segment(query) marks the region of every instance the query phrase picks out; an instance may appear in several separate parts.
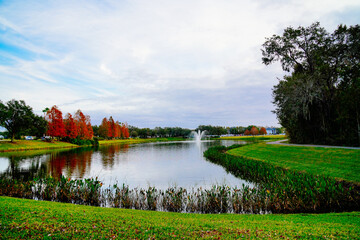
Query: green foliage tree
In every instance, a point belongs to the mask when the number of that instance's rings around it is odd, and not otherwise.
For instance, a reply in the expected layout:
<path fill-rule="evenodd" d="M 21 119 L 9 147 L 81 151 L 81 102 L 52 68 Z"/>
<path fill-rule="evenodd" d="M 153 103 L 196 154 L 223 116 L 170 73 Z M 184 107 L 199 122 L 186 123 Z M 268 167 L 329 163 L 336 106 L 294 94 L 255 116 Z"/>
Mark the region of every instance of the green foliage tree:
<path fill-rule="evenodd" d="M 316 22 L 308 27 L 286 28 L 282 36 L 274 35 L 262 45 L 263 63 L 267 65 L 279 60 L 284 71 L 291 73 L 281 80 L 273 89 L 274 102 L 277 107 L 275 111 L 281 125 L 286 128 L 291 142 L 310 143 L 360 145 L 360 94 L 359 61 L 360 29 L 359 25 L 348 27 L 340 25 L 334 33 L 330 34 Z"/>
<path fill-rule="evenodd" d="M 5 104 L 0 101 L 0 126 L 6 128 L 11 138 L 12 143 L 13 142 L 16 134 L 18 134 L 24 131 L 31 131 L 31 127 L 35 127 L 33 125 L 35 122 L 41 132 L 44 128 L 44 124 L 33 112 L 32 108 L 26 104 L 23 100 L 18 101 L 14 99 L 12 99 Z"/>
<path fill-rule="evenodd" d="M 200 125 L 195 131 L 199 130 L 203 131 L 207 131 L 207 135 L 214 135 L 219 136 L 223 134 L 227 134 L 227 129 L 225 127 L 219 126 L 204 125 Z"/>

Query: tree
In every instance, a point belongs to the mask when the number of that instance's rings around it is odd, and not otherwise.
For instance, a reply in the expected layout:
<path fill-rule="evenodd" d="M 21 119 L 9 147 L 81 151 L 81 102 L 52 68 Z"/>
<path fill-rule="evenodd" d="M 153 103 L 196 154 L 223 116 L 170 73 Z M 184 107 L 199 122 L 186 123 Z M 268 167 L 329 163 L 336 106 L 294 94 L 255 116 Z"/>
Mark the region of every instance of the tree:
<path fill-rule="evenodd" d="M 251 127 L 253 128 L 250 130 L 251 135 L 259 135 L 259 131 L 257 127 L 253 126 L 255 127 Z"/>
<path fill-rule="evenodd" d="M 121 137 L 126 139 L 129 138 L 129 130 L 126 123 L 123 123 L 121 126 Z"/>
<path fill-rule="evenodd" d="M 250 132 L 247 128 L 244 133 L 245 136 L 246 134 L 246 136 L 250 135 Z"/>
<path fill-rule="evenodd" d="M 70 138 L 71 139 L 75 139 L 78 135 L 78 129 L 76 124 L 71 114 L 69 113 L 68 113 L 65 118 L 64 120 L 65 136 Z"/>
<path fill-rule="evenodd" d="M 115 137 L 116 129 L 115 123 L 111 115 L 108 122 L 108 136 L 109 138 L 113 138 Z"/>
<path fill-rule="evenodd" d="M 81 139 L 90 139 L 89 137 L 89 133 L 88 122 L 87 117 L 82 113 L 80 109 L 75 113 L 74 119 L 78 130 L 78 137 Z"/>
<path fill-rule="evenodd" d="M 16 134 L 29 128 L 32 124 L 35 115 L 34 114 L 31 107 L 26 105 L 23 100 L 18 101 L 13 99 L 4 104 L 0 100 L 0 126 L 6 128 L 9 133 L 11 137 L 11 142 L 13 142 Z"/>
<path fill-rule="evenodd" d="M 48 122 L 48 126 L 47 135 L 51 136 L 52 137 L 65 137 L 65 129 L 63 121 L 62 113 L 55 104 L 46 114 L 46 117 L 45 117 Z"/>
<path fill-rule="evenodd" d="M 46 133 L 48 124 L 44 117 L 33 115 L 31 124 L 27 126 L 29 127 L 28 128 L 20 132 L 21 135 L 28 135 L 32 136 L 41 137 Z"/>
<path fill-rule="evenodd" d="M 99 126 L 95 125 L 93 125 L 92 128 L 94 136 L 99 136 Z"/>
<path fill-rule="evenodd" d="M 263 127 L 261 127 L 260 132 L 259 130 L 260 135 L 266 135 L 267 133 L 266 129 Z"/>
<path fill-rule="evenodd" d="M 102 121 L 101 125 L 99 127 L 98 133 L 100 137 L 107 138 L 108 136 L 109 124 L 107 118 L 105 117 Z"/>
<path fill-rule="evenodd" d="M 281 125 L 287 129 L 291 142 L 304 143 L 312 143 L 335 144 L 360 145 L 360 101 L 359 97 L 360 75 L 359 67 L 360 37 L 360 29 L 359 25 L 348 27 L 340 25 L 334 33 L 330 34 L 317 22 L 308 27 L 287 28 L 281 36 L 275 35 L 267 39 L 263 46 L 262 52 L 263 56 L 262 60 L 265 66 L 279 60 L 284 71 L 289 73 L 273 89 L 274 102 L 276 106 L 275 112 Z"/>
<path fill-rule="evenodd" d="M 91 120 L 89 115 L 84 116 L 86 117 L 86 121 L 87 131 L 86 139 L 92 139 L 93 137 L 93 129 L 91 124 Z"/>

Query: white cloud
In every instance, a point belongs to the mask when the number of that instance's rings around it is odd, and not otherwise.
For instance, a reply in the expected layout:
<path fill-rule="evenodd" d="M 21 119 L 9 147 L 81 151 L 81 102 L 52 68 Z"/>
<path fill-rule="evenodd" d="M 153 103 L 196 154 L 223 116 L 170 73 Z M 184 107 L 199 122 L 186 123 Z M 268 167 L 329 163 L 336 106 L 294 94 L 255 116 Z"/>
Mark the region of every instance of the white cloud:
<path fill-rule="evenodd" d="M 228 117 L 234 117 L 233 124 L 240 118 L 248 118 L 250 123 L 254 121 L 264 121 L 264 125 L 276 125 L 276 117 L 269 112 L 273 109 L 270 102 L 271 88 L 283 74 L 278 64 L 267 68 L 261 64 L 261 45 L 271 34 L 280 34 L 285 27 L 302 25 L 306 26 L 317 20 L 325 20 L 321 24 L 331 30 L 339 23 L 332 21 L 333 14 L 345 14 L 348 9 L 360 8 L 359 1 L 246 1 L 227 0 L 223 1 L 208 0 L 190 1 L 148 1 L 144 0 L 126 1 L 68 1 L 5 1 L 0 6 L 0 41 L 26 50 L 32 53 L 31 58 L 12 56 L 10 50 L 5 57 L 16 63 L 10 64 L 0 64 L 0 72 L 2 76 L 0 87 L 8 90 L 2 93 L 2 99 L 20 98 L 35 104 L 34 108 L 40 109 L 51 104 L 56 104 L 71 112 L 79 108 L 85 111 L 132 116 L 127 122 L 145 119 L 141 124 L 145 126 L 151 122 L 172 125 L 176 114 L 187 116 L 182 119 L 183 125 L 194 127 L 192 115 L 201 110 L 219 114 L 223 122 L 229 122 Z M 254 94 L 260 87 L 267 97 L 257 101 L 244 100 L 233 94 L 250 92 Z M 229 108 L 222 106 L 227 103 L 226 97 L 240 101 Z M 211 99 L 214 93 L 220 93 L 224 99 L 215 104 Z M 247 116 L 236 114 L 242 109 L 253 109 Z M 159 115 L 170 115 L 165 112 L 171 112 L 172 118 L 159 121 Z M 190 101 L 180 98 L 188 90 Z M 204 104 L 211 100 L 214 106 L 204 109 Z M 263 112 L 265 104 L 268 111 L 264 116 Z M 46 92 L 46 101 L 41 93 Z M 233 115 L 225 113 L 233 111 Z"/>

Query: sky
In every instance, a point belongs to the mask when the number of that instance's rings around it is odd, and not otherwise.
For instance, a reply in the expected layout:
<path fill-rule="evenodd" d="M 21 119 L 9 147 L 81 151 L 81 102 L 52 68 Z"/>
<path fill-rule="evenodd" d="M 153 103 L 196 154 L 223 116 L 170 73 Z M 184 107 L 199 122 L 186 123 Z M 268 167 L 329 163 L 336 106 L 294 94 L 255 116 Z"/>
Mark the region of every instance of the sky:
<path fill-rule="evenodd" d="M 261 60 L 261 47 L 267 37 L 281 34 L 286 27 L 308 26 L 317 21 L 329 32 L 333 32 L 339 24 L 354 25 L 360 23 L 360 0 L 306 0 L 302 1 L 276 0 L 177 0 L 88 0 L 36 1 L 0 0 L 0 99 L 4 102 L 14 99 L 24 100 L 39 116 L 44 108 L 57 105 L 63 113 L 74 113 L 79 109 L 91 116 L 92 124 L 98 125 L 104 117 L 112 116 L 116 120 L 140 127 L 181 127 L 194 129 L 199 125 L 242 126 L 254 125 L 261 126 L 279 126 L 276 116 L 271 111 L 276 108 L 272 103 L 272 89 L 285 74 L 278 63 L 266 67 Z"/>

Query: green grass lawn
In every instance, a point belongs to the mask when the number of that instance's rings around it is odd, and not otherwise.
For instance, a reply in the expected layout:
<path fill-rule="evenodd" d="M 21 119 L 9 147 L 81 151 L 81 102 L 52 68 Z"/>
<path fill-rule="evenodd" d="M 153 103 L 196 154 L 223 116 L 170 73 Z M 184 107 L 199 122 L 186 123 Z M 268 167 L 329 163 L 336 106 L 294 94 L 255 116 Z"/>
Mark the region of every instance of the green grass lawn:
<path fill-rule="evenodd" d="M 13 144 L 12 142 L 6 140 L 2 140 L 1 142 L 0 140 L 0 152 L 14 151 L 31 150 L 46 149 L 67 148 L 71 148 L 78 147 L 77 145 L 65 142 L 62 142 L 56 141 L 52 143 L 50 142 L 46 142 L 39 140 L 14 140 Z"/>
<path fill-rule="evenodd" d="M 309 147 L 294 146 L 272 145 L 262 143 L 260 144 L 253 144 L 230 150 L 228 153 L 234 155 L 243 156 L 271 163 L 275 165 L 299 171 L 305 171 L 314 174 L 318 174 L 337 178 L 338 179 L 348 180 L 354 182 L 360 183 L 360 150 L 333 148 Z"/>
<path fill-rule="evenodd" d="M 107 238 L 128 239 L 160 239 L 183 238 L 188 239 L 207 238 L 212 239 L 259 238 L 275 239 L 288 238 L 331 238 L 347 238 L 354 239 L 360 236 L 360 212 L 344 213 L 316 214 L 300 214 L 248 215 L 222 214 L 190 214 L 103 208 L 52 202 L 29 200 L 5 197 L 0 197 L 0 239 L 11 239 L 37 238 L 46 239 L 68 239 L 72 238 L 81 239 L 103 239 Z"/>
<path fill-rule="evenodd" d="M 220 137 L 220 139 L 225 140 L 235 140 L 252 141 L 258 141 L 263 140 L 261 141 L 271 140 L 275 141 L 276 140 L 281 140 L 286 138 L 286 136 L 284 135 L 258 135 L 256 136 L 234 136 Z"/>

